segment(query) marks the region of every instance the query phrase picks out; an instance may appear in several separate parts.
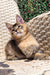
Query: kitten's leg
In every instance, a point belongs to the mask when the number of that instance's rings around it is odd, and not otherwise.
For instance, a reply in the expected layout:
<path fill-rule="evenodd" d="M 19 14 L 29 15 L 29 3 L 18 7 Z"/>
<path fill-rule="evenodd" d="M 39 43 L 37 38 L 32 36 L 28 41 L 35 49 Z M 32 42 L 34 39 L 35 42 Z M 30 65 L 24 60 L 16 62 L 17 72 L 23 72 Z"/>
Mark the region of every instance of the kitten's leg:
<path fill-rule="evenodd" d="M 10 40 L 12 41 L 9 41 L 5 48 L 6 58 L 10 60 L 10 59 L 13 60 L 20 58 L 20 59 L 23 58 L 27 58 L 25 56 L 20 50 L 17 46 L 14 41 Z"/>
<path fill-rule="evenodd" d="M 6 50 L 5 54 L 6 52 L 6 59 L 9 60 L 15 60 L 19 58 L 19 59 L 24 58 L 26 57 L 19 52 L 18 53 L 18 48 L 16 51 L 11 47 L 12 48 L 8 47 L 10 48 L 6 48 L 5 52 Z"/>
<path fill-rule="evenodd" d="M 15 54 L 13 50 L 9 49 L 7 49 L 5 53 L 6 53 L 6 59 L 9 60 L 16 60 L 18 58 L 14 56 L 16 55 Z M 10 53 L 10 51 L 11 51 L 11 52 Z"/>
<path fill-rule="evenodd" d="M 16 50 L 16 52 L 15 56 L 16 56 L 20 59 L 25 59 L 26 57 L 18 47 Z"/>
<path fill-rule="evenodd" d="M 12 47 L 12 41 L 9 41 L 5 48 L 6 59 L 10 60 L 14 60 L 18 58 L 16 57 L 15 56 L 15 51 L 13 47 L 15 46 Z"/>
<path fill-rule="evenodd" d="M 35 59 L 43 60 L 48 59 L 49 56 L 47 54 L 41 53 L 35 53 L 34 59 L 37 60 Z"/>

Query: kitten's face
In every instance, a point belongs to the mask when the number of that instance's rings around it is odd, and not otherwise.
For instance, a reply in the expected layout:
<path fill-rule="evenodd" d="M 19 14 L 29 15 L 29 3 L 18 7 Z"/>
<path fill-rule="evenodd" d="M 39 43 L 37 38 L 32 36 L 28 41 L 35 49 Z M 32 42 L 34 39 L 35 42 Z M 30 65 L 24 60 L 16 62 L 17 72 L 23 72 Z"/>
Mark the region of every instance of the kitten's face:
<path fill-rule="evenodd" d="M 17 23 L 16 23 L 13 25 L 12 25 L 8 23 L 6 23 L 6 25 L 9 30 L 11 34 L 14 39 L 19 39 L 23 37 L 27 32 L 27 27 L 24 23 L 24 21 L 21 17 L 17 15 L 16 19 Z"/>
<path fill-rule="evenodd" d="M 17 39 L 21 38 L 27 33 L 27 29 L 26 25 L 22 24 L 17 24 L 17 23 L 13 25 L 11 33 L 14 38 Z"/>

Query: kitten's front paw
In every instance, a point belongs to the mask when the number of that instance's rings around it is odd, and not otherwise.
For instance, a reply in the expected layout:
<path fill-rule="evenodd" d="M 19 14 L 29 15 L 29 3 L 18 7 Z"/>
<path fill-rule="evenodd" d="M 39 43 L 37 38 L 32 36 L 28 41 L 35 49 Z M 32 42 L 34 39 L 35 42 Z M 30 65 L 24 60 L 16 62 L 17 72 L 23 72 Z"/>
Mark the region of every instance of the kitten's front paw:
<path fill-rule="evenodd" d="M 11 56 L 9 56 L 5 59 L 10 60 L 17 60 L 17 57 L 13 56 L 15 57 Z"/>
<path fill-rule="evenodd" d="M 24 50 L 24 52 L 27 58 L 31 58 L 33 54 L 34 55 L 37 51 L 38 47 L 36 46 L 32 46 L 31 44 L 31 46 Z"/>
<path fill-rule="evenodd" d="M 36 53 L 34 57 L 35 61 L 36 59 L 43 60 L 48 59 L 48 55 L 41 53 Z"/>

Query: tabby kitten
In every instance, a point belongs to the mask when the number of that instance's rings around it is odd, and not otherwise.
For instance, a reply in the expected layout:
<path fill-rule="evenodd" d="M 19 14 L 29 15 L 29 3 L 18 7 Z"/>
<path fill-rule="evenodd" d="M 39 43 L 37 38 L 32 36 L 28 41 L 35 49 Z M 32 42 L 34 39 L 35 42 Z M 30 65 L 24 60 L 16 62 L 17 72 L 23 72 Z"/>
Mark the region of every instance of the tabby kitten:
<path fill-rule="evenodd" d="M 28 29 L 28 28 L 25 23 L 22 17 L 18 15 L 16 17 L 16 23 L 14 25 L 7 23 L 6 24 L 7 27 L 11 34 L 12 38 L 7 44 L 5 48 L 6 57 L 7 59 L 11 59 L 24 58 L 32 58 L 36 59 L 37 57 L 37 60 L 40 56 L 40 59 L 44 59 L 42 58 L 46 56 L 45 55 L 41 55 L 41 53 L 37 53 L 37 49 L 39 48 L 39 44 L 38 43 L 35 39 L 31 34 Z"/>

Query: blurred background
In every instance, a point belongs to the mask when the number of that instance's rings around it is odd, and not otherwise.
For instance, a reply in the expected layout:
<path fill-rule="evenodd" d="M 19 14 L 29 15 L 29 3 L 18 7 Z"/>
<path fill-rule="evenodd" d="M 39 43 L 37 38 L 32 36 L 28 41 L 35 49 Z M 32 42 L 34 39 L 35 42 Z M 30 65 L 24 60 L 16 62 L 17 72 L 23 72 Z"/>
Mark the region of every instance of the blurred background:
<path fill-rule="evenodd" d="M 50 0 L 15 0 L 17 3 L 19 7 L 20 11 L 21 14 L 25 21 L 28 21 L 34 17 L 36 17 L 36 16 L 41 14 L 50 10 Z"/>

